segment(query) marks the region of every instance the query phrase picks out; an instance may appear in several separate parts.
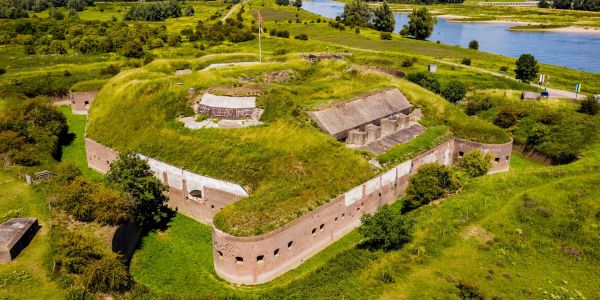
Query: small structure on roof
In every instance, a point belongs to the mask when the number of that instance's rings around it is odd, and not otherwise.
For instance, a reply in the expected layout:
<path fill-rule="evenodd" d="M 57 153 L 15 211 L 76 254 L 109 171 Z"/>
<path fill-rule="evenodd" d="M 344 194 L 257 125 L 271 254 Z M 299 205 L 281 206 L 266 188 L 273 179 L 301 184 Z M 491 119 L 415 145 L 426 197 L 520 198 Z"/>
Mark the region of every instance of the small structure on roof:
<path fill-rule="evenodd" d="M 179 69 L 181 70 L 176 70 L 175 72 L 175 76 L 181 76 L 190 74 L 193 72 L 189 69 Z"/>
<path fill-rule="evenodd" d="M 202 96 L 200 101 L 197 105 L 196 111 L 201 114 L 215 118 L 232 119 L 234 120 L 239 119 L 249 119 L 255 114 L 256 106 L 256 97 L 243 97 L 221 96 L 208 93 L 204 93 Z"/>
<path fill-rule="evenodd" d="M 18 256 L 21 251 L 27 247 L 35 235 L 39 227 L 37 219 L 33 218 L 14 218 L 0 225 L 0 263 L 10 262 Z"/>
<path fill-rule="evenodd" d="M 521 99 L 524 100 L 538 100 L 541 98 L 541 94 L 539 93 L 527 91 L 524 91 L 521 95 Z"/>
<path fill-rule="evenodd" d="M 313 53 L 311 54 L 304 54 L 300 55 L 300 58 L 303 59 L 307 60 L 311 62 L 316 62 L 321 60 L 325 60 L 336 59 L 340 60 L 344 59 L 344 54 L 334 53 Z"/>
<path fill-rule="evenodd" d="M 79 115 L 87 115 L 92 104 L 94 100 L 98 93 L 98 91 L 93 92 L 71 92 L 68 97 L 71 105 L 72 113 Z"/>

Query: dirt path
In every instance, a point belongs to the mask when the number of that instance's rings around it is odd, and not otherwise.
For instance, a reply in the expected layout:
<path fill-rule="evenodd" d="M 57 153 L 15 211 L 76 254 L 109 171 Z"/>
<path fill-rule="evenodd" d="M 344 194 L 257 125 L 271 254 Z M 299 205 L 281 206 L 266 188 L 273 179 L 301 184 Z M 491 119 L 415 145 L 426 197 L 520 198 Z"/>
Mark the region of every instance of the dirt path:
<path fill-rule="evenodd" d="M 236 11 L 240 5 L 245 3 L 245 1 L 243 1 L 233 6 L 230 10 L 221 20 L 223 22 L 224 22 L 230 17 L 232 13 Z"/>

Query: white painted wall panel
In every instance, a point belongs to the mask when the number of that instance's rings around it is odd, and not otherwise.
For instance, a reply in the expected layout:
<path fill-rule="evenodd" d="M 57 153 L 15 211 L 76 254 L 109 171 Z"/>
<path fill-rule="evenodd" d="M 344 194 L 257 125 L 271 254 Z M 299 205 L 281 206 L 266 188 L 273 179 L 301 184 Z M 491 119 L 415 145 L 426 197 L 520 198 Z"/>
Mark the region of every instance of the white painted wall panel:
<path fill-rule="evenodd" d="M 396 167 L 397 172 L 397 176 L 398 178 L 409 174 L 411 169 L 412 163 L 411 159 L 402 163 Z"/>
<path fill-rule="evenodd" d="M 348 206 L 352 205 L 354 203 L 362 198 L 362 196 L 363 186 L 361 185 L 349 191 L 344 194 L 345 200 L 345 205 Z"/>
<path fill-rule="evenodd" d="M 380 177 L 376 177 L 376 178 L 370 180 L 365 183 L 365 194 L 368 195 L 379 191 L 380 189 L 381 178 Z"/>

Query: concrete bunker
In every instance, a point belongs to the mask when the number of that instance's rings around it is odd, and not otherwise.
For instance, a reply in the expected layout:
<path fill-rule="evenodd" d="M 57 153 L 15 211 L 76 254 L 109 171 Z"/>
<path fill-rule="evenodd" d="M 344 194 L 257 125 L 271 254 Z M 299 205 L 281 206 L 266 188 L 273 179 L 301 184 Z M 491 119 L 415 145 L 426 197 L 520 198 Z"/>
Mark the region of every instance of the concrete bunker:
<path fill-rule="evenodd" d="M 23 250 L 27 247 L 39 229 L 39 225 L 37 219 L 33 218 L 14 218 L 0 225 L 0 263 L 6 263 L 15 259 L 20 253 Z"/>

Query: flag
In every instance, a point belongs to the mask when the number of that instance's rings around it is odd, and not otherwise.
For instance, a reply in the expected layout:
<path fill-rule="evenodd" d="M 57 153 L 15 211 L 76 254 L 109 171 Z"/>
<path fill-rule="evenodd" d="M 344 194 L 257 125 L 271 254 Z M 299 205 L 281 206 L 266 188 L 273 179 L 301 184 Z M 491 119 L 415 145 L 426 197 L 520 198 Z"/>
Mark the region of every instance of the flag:
<path fill-rule="evenodd" d="M 259 11 L 257 11 L 258 23 L 259 29 L 263 28 L 262 27 L 263 18 L 262 17 Z"/>
<path fill-rule="evenodd" d="M 581 84 L 579 83 L 577 83 L 575 87 L 575 91 L 576 93 L 580 93 L 581 89 Z"/>

